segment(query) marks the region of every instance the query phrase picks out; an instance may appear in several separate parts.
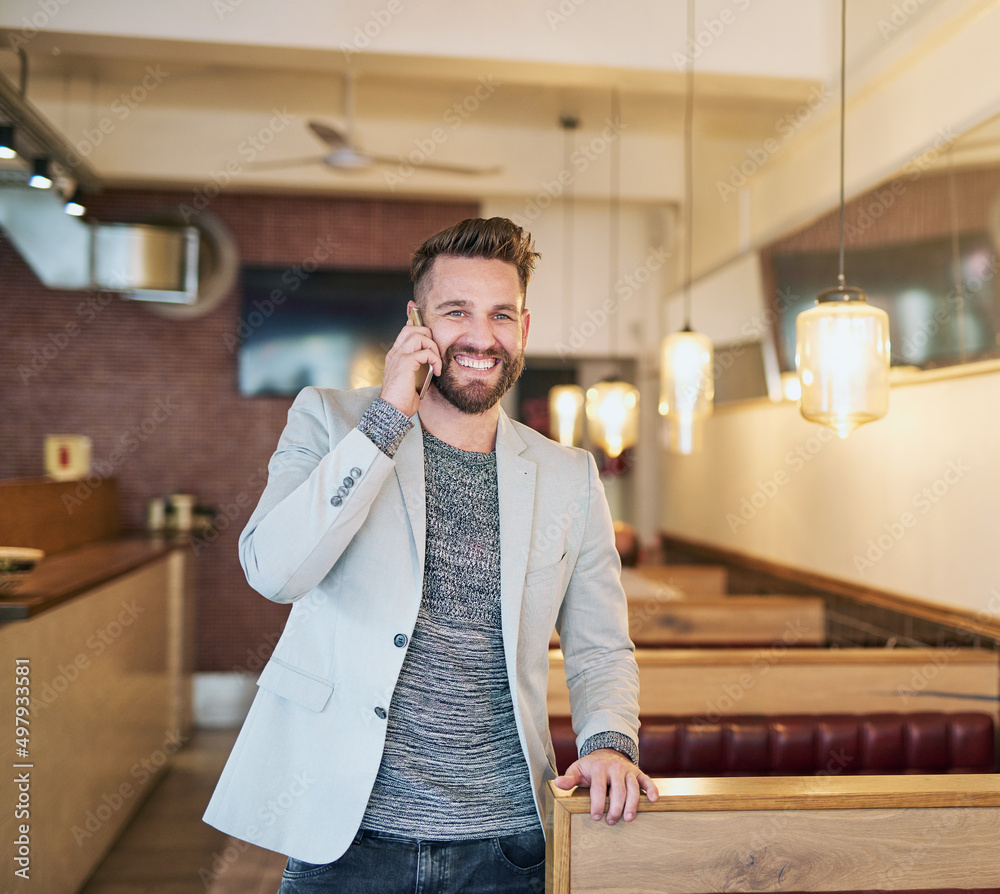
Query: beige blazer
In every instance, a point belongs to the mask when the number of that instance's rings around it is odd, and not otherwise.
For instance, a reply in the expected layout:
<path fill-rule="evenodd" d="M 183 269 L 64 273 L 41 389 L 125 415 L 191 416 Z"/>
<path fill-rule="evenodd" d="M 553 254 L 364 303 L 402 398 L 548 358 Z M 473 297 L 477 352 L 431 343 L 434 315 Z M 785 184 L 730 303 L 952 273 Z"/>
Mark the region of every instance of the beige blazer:
<path fill-rule="evenodd" d="M 348 392 L 309 387 L 297 396 L 270 464 L 268 484 L 240 539 L 240 558 L 250 585 L 272 601 L 293 604 L 283 633 L 259 679 L 258 692 L 205 815 L 206 821 L 231 835 L 307 862 L 328 863 L 344 854 L 360 824 L 380 764 L 392 696 L 420 605 L 425 554 L 425 504 L 422 439 L 418 419 L 391 460 L 354 427 L 378 389 Z M 549 639 L 553 627 L 559 630 L 578 744 L 597 732 L 616 731 L 637 737 L 638 681 L 609 510 L 593 458 L 586 451 L 563 447 L 501 414 L 496 443 L 501 541 L 501 616 L 508 675 L 519 736 L 541 814 L 543 785 L 556 774 L 546 708 Z"/>

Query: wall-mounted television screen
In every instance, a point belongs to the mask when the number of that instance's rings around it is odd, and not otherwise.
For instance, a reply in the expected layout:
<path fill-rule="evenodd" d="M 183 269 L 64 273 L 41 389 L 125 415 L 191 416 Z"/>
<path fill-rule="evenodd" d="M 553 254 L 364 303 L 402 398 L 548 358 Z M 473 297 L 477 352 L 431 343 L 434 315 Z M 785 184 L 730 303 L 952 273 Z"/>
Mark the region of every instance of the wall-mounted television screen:
<path fill-rule="evenodd" d="M 381 384 L 385 355 L 406 321 L 406 307 L 414 292 L 408 273 L 387 271 L 319 270 L 307 274 L 287 268 L 245 267 L 241 270 L 242 300 L 238 366 L 239 392 L 245 396 L 274 395 L 294 395 L 307 385 L 340 388 L 352 388 Z"/>
<path fill-rule="evenodd" d="M 960 241 L 962 301 L 955 287 L 952 243 L 949 237 L 862 250 L 849 248 L 844 259 L 848 285 L 864 289 L 871 303 L 889 314 L 892 364 L 929 368 L 997 355 L 1000 312 L 998 305 L 996 249 L 987 233 L 964 234 Z M 782 371 L 795 369 L 796 315 L 814 304 L 818 291 L 837 285 L 838 252 L 791 253 L 772 256 L 772 266 L 779 320 L 776 328 L 778 353 Z"/>

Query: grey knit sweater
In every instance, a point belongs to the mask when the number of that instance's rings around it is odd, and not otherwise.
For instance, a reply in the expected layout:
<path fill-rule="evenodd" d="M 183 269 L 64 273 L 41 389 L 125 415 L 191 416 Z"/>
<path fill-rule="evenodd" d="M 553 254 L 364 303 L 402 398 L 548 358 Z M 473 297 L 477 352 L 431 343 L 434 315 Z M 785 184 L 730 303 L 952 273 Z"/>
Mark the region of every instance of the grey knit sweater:
<path fill-rule="evenodd" d="M 500 614 L 500 537 L 496 455 L 459 450 L 423 432 L 427 528 L 423 592 L 417 620 L 390 707 L 385 752 L 361 827 L 423 839 L 454 840 L 513 834 L 539 826 L 528 769 L 519 743 L 506 669 Z M 391 457 L 412 422 L 379 398 L 360 421 L 358 428 Z M 581 753 L 612 746 L 635 759 L 635 742 L 614 732 L 590 737 Z"/>

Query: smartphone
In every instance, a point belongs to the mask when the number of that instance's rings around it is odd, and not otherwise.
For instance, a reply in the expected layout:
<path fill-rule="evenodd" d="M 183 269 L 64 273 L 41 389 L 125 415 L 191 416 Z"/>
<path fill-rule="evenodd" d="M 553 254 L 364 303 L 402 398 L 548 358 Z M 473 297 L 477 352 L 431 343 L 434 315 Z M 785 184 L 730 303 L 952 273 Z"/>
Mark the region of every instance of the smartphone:
<path fill-rule="evenodd" d="M 420 399 L 424 397 L 429 387 L 432 377 L 432 367 L 428 364 L 422 364 L 417 371 L 415 381 L 415 386 Z M 418 309 L 414 306 L 409 314 L 409 319 L 414 325 L 423 326 L 423 322 Z"/>

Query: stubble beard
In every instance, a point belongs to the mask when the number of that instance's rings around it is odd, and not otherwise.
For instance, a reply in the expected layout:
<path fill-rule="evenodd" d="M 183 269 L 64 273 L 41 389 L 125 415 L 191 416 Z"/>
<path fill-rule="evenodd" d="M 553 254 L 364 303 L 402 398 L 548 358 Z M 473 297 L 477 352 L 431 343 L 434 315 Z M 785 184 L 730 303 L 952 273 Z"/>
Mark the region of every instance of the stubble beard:
<path fill-rule="evenodd" d="M 510 389 L 523 372 L 525 361 L 523 350 L 514 356 L 500 347 L 485 352 L 463 349 L 457 345 L 452 345 L 446 350 L 442 366 L 442 374 L 433 378 L 437 390 L 445 399 L 462 412 L 471 415 L 479 415 L 493 408 Z M 484 382 L 472 382 L 463 385 L 458 380 L 455 368 L 461 368 L 455 359 L 456 352 L 479 358 L 497 358 L 500 362 L 500 376 L 495 384 Z"/>

